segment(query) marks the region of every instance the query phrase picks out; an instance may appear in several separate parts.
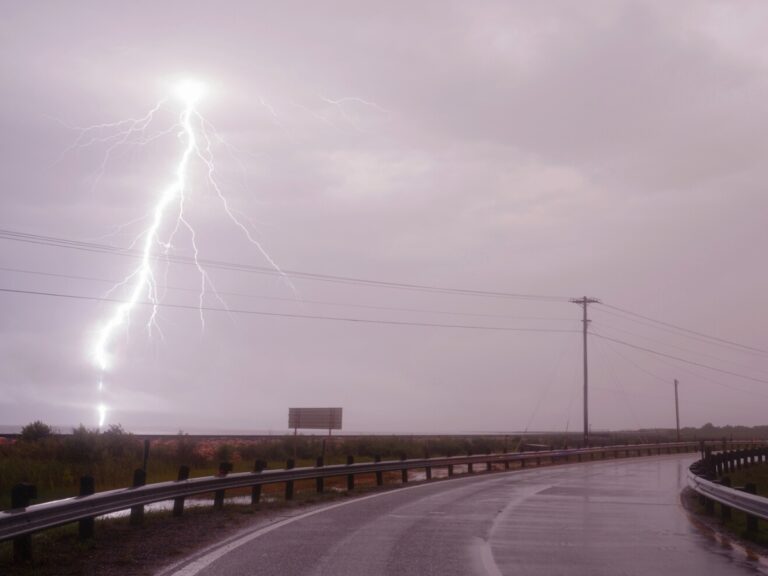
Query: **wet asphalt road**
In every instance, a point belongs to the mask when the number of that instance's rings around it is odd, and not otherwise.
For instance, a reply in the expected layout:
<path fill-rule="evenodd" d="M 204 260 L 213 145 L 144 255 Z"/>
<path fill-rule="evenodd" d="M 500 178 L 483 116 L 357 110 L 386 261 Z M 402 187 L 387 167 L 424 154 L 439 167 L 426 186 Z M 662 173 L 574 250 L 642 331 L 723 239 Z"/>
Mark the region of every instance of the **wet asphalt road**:
<path fill-rule="evenodd" d="M 694 459 L 693 455 L 653 457 L 568 465 L 516 472 L 491 474 L 438 482 L 377 494 L 279 518 L 228 541 L 225 546 L 210 549 L 167 572 L 166 576 L 263 576 L 387 576 L 610 575 L 695 575 L 768 574 L 765 566 L 750 561 L 711 542 L 691 524 L 680 504 L 679 493 L 685 485 L 687 465 Z"/>

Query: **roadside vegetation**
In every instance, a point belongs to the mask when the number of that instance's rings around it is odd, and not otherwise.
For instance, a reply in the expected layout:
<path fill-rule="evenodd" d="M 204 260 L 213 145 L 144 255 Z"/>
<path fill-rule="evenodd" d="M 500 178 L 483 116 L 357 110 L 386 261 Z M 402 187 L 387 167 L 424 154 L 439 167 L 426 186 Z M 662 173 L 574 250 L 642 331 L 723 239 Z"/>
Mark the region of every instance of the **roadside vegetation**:
<path fill-rule="evenodd" d="M 350 454 L 359 462 L 373 459 L 377 455 L 385 459 L 432 457 L 579 446 L 580 434 L 495 435 L 437 436 L 349 436 L 326 437 L 313 435 L 245 437 L 197 437 L 180 432 L 174 436 L 151 437 L 146 465 L 146 482 L 150 483 L 177 479 L 180 466 L 189 466 L 191 478 L 216 474 L 221 462 L 232 462 L 234 472 L 252 471 L 256 460 L 264 460 L 269 468 L 283 468 L 288 458 L 294 459 L 296 466 L 314 466 L 318 456 L 324 456 L 325 464 L 342 464 Z M 34 503 L 78 495 L 80 477 L 93 476 L 97 491 L 130 486 L 134 470 L 144 467 L 145 438 L 127 432 L 118 424 L 101 431 L 80 426 L 65 434 L 38 420 L 23 427 L 18 436 L 0 439 L 0 510 L 11 508 L 10 492 L 13 485 L 24 482 L 36 485 L 38 497 Z M 621 443 L 649 443 L 673 441 L 675 436 L 672 430 L 642 430 L 616 433 L 596 432 L 591 435 L 594 445 Z M 700 429 L 683 429 L 683 439 L 754 438 L 759 434 L 768 438 L 768 426 L 759 430 L 739 427 L 718 428 L 708 424 Z"/>

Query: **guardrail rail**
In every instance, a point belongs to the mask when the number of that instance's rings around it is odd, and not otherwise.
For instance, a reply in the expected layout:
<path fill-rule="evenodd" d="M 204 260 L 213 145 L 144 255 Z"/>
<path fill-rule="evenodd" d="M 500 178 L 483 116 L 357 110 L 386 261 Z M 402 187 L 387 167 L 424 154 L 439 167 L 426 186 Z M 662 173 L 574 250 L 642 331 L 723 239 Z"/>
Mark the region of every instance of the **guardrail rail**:
<path fill-rule="evenodd" d="M 587 459 L 646 455 L 704 450 L 704 442 L 676 442 L 666 443 L 625 445 L 528 452 L 502 453 L 431 458 L 393 460 L 355 463 L 353 457 L 348 457 L 346 464 L 324 466 L 322 458 L 318 458 L 316 467 L 295 468 L 291 459 L 284 469 L 266 469 L 266 462 L 257 461 L 253 472 L 229 473 L 231 466 L 222 465 L 219 476 L 188 478 L 189 469 L 180 471 L 179 480 L 144 485 L 142 470 L 136 470 L 133 487 L 94 493 L 92 481 L 85 483 L 85 495 L 28 506 L 30 496 L 34 497 L 34 488 L 17 485 L 14 489 L 20 491 L 15 500 L 17 507 L 0 513 L 0 541 L 14 539 L 14 556 L 18 558 L 30 557 L 31 551 L 30 535 L 35 532 L 79 521 L 81 538 L 93 536 L 93 518 L 130 509 L 132 521 L 141 522 L 145 505 L 163 501 L 174 501 L 174 514 L 182 514 L 186 497 L 209 493 L 215 493 L 214 506 L 219 507 L 223 504 L 225 490 L 251 487 L 252 503 L 258 504 L 262 486 L 270 484 L 285 484 L 285 499 L 292 499 L 294 482 L 315 479 L 317 492 L 323 492 L 325 478 L 346 477 L 348 490 L 354 490 L 356 475 L 375 474 L 377 485 L 382 486 L 384 473 L 401 471 L 402 482 L 409 482 L 408 472 L 415 469 L 425 469 L 427 481 L 432 478 L 432 469 L 447 468 L 449 477 L 454 476 L 455 466 L 466 466 L 468 474 L 475 472 L 475 466 L 484 465 L 488 472 L 499 466 L 508 471 L 515 462 L 520 467 Z M 703 490 L 709 490 L 705 481 L 698 481 Z M 753 501 L 741 494 L 741 501 Z M 768 515 L 768 506 L 764 513 Z"/>
<path fill-rule="evenodd" d="M 756 532 L 758 528 L 758 519 L 768 520 L 768 498 L 757 495 L 755 484 L 748 484 L 740 488 L 730 486 L 730 477 L 726 474 L 754 466 L 768 464 L 768 447 L 763 444 L 756 447 L 728 450 L 728 446 L 723 446 L 721 452 L 713 452 L 709 446 L 704 450 L 703 458 L 690 466 L 688 473 L 688 484 L 699 496 L 708 514 L 714 514 L 715 503 L 719 503 L 723 520 L 731 519 L 731 510 L 738 510 L 746 515 L 748 533 Z"/>

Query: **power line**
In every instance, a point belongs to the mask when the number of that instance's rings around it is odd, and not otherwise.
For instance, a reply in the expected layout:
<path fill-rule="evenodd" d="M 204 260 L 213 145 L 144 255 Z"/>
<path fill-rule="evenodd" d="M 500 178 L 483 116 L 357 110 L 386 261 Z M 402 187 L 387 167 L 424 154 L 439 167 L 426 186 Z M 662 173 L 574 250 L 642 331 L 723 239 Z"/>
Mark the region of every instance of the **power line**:
<path fill-rule="evenodd" d="M 619 332 L 651 342 L 700 356 L 705 356 L 712 360 L 714 360 L 740 368 L 753 369 L 751 366 L 746 366 L 740 363 L 713 356 L 709 354 L 701 352 L 688 348 L 665 342 L 626 330 L 601 322 L 600 327 Z M 760 372 L 766 373 L 761 369 L 756 369 Z"/>
<path fill-rule="evenodd" d="M 571 318 L 559 317 L 531 316 L 520 316 L 500 314 L 466 312 L 442 310 L 434 310 L 414 308 L 345 303 L 331 301 L 300 299 L 293 297 L 286 297 L 270 296 L 248 293 L 216 290 L 216 294 L 224 296 L 233 296 L 305 304 L 326 305 L 375 310 L 424 313 L 463 316 L 497 318 L 522 320 L 561 321 L 571 321 Z M 103 283 L 115 286 L 119 281 L 87 276 L 64 274 L 38 271 L 7 267 L 0 267 L 1 271 L 48 277 Z M 164 286 L 166 290 L 187 292 L 199 294 L 200 290 L 190 288 L 170 286 Z"/>
<path fill-rule="evenodd" d="M 689 360 L 648 348 L 640 346 L 621 340 L 605 336 L 598 333 L 592 332 L 591 334 L 596 337 L 656 355 L 675 360 L 688 364 L 704 368 L 725 374 L 761 383 L 768 384 L 768 380 L 745 375 Z"/>
<path fill-rule="evenodd" d="M 219 308 L 212 307 L 162 303 L 142 302 L 137 302 L 138 305 L 209 312 L 222 312 L 232 314 L 259 315 L 260 316 L 331 321 L 399 326 L 410 326 L 494 331 L 503 332 L 577 333 L 578 330 L 535 328 L 519 328 L 475 325 L 453 324 L 367 319 L 350 317 L 311 315 L 291 313 L 282 313 L 252 310 Z M 123 304 L 123 300 L 109 298 L 15 289 L 0 288 L 0 292 L 61 298 Z"/>
<path fill-rule="evenodd" d="M 643 367 L 626 356 L 622 354 L 615 349 L 612 344 L 606 341 L 607 346 L 613 353 L 617 355 L 624 360 L 628 362 L 644 373 L 666 384 L 668 383 L 668 380 Z"/>
<path fill-rule="evenodd" d="M 721 382 L 685 366 L 679 365 L 662 358 L 657 358 L 657 361 L 677 371 L 681 370 L 688 374 L 692 375 L 698 379 L 704 380 L 720 387 L 746 394 L 763 396 L 768 397 L 768 394 L 759 391 L 746 389 Z M 609 345 L 610 349 L 622 358 L 628 361 L 639 369 L 656 378 L 668 385 L 669 380 L 661 377 L 651 372 L 640 367 L 640 365 L 634 362 L 629 358 L 618 352 L 614 347 Z"/>
<path fill-rule="evenodd" d="M 646 322 L 630 316 L 621 313 L 617 313 L 606 309 L 598 308 L 597 311 L 602 314 L 607 314 L 616 318 L 633 322 L 638 325 L 647 327 L 680 337 L 686 338 L 712 346 L 719 346 L 726 349 L 763 357 L 768 356 L 768 350 L 762 352 L 757 349 L 745 349 L 739 345 L 722 342 L 717 342 L 707 338 L 698 336 L 694 334 L 689 334 L 677 329 L 668 328 L 664 326 Z"/>
<path fill-rule="evenodd" d="M 736 342 L 686 328 L 670 323 L 662 321 L 615 306 L 608 304 L 600 303 L 602 306 L 660 325 L 693 335 L 698 336 L 716 342 L 762 354 L 768 354 L 768 350 L 758 348 L 746 345 Z"/>
<path fill-rule="evenodd" d="M 454 294 L 470 296 L 527 300 L 549 302 L 568 302 L 567 297 L 455 288 L 401 282 L 374 280 L 345 276 L 315 273 L 293 270 L 278 271 L 272 268 L 211 259 L 197 259 L 197 263 L 208 268 L 272 275 L 284 275 L 289 277 L 315 281 L 350 284 L 355 285 L 436 293 Z M 24 233 L 0 228 L 0 239 L 19 242 L 97 253 L 106 253 L 137 258 L 144 257 L 140 252 L 129 248 L 122 248 L 101 244 L 76 241 L 62 238 Z M 168 254 L 160 256 L 153 256 L 154 260 L 163 260 L 188 265 L 197 265 L 194 258 Z"/>

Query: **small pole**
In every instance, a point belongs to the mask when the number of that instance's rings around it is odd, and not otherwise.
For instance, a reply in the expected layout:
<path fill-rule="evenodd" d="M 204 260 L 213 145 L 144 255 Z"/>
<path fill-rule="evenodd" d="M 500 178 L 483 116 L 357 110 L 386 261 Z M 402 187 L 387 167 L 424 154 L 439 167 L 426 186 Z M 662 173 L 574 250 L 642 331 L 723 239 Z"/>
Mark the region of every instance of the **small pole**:
<path fill-rule="evenodd" d="M 678 381 L 676 378 L 674 381 L 675 402 L 676 420 L 677 442 L 680 442 L 681 438 L 680 437 L 680 428 L 679 411 L 678 388 Z"/>
<path fill-rule="evenodd" d="M 177 516 L 182 516 L 184 508 L 185 501 L 185 497 L 178 497 L 174 499 L 173 515 L 179 517 Z M 185 481 L 189 479 L 190 469 L 187 465 L 182 465 L 179 469 L 177 478 L 177 482 Z"/>
<path fill-rule="evenodd" d="M 746 517 L 747 528 L 747 532 L 752 535 L 758 531 L 758 518 L 754 516 L 747 514 Z M 757 494 L 756 484 L 752 483 L 746 483 L 744 487 L 745 492 L 752 494 Z"/>
<path fill-rule="evenodd" d="M 130 518 L 130 525 L 140 525 L 143 523 L 144 515 L 144 505 L 139 505 L 131 507 Z M 136 469 L 133 474 L 132 487 L 137 488 L 146 485 L 146 477 L 145 472 L 141 469 Z"/>
<path fill-rule="evenodd" d="M 30 499 L 37 499 L 37 491 L 35 485 L 24 483 L 13 485 L 11 492 L 11 505 L 12 509 L 23 509 L 30 505 Z M 14 538 L 13 543 L 13 558 L 14 562 L 24 562 L 32 559 L 32 544 L 31 535 L 28 534 Z"/>
<path fill-rule="evenodd" d="M 347 475 L 347 490 L 350 491 L 354 490 L 355 486 L 355 479 L 354 474 L 351 473 Z M 350 466 L 354 464 L 354 456 L 348 454 L 347 459 L 347 466 Z"/>
<path fill-rule="evenodd" d="M 252 506 L 257 506 L 260 500 L 262 488 L 262 484 L 255 484 L 252 488 L 251 500 Z M 256 459 L 254 466 L 254 473 L 260 473 L 264 471 L 267 467 L 267 462 L 260 459 Z"/>
<path fill-rule="evenodd" d="M 94 537 L 94 525 L 95 519 L 92 517 L 79 520 L 79 538 L 83 541 Z M 91 495 L 95 493 L 95 484 L 93 476 L 84 476 L 80 478 L 80 487 L 79 494 L 81 497 Z"/>
<path fill-rule="evenodd" d="M 214 494 L 214 510 L 220 510 L 223 508 L 225 496 L 225 490 L 221 489 L 222 490 L 216 490 Z M 232 462 L 220 462 L 219 467 L 218 476 L 223 477 L 227 476 L 229 472 L 231 472 L 233 468 Z"/>
<path fill-rule="evenodd" d="M 294 480 L 288 480 L 285 484 L 285 500 L 288 501 L 293 499 L 294 495 Z M 286 462 L 285 469 L 288 470 L 295 468 L 295 459 L 288 459 Z"/>
<path fill-rule="evenodd" d="M 376 478 L 376 482 L 377 486 L 382 486 L 383 484 L 383 472 L 379 470 L 375 472 Z M 374 459 L 376 463 L 380 463 L 382 459 L 380 455 L 375 455 Z"/>
<path fill-rule="evenodd" d="M 725 504 L 721 504 L 721 519 L 726 522 L 732 518 L 731 508 Z M 730 477 L 724 475 L 721 479 L 721 484 L 727 487 L 731 487 L 731 482 Z"/>
<path fill-rule="evenodd" d="M 324 477 L 318 476 L 316 479 L 316 491 L 319 495 L 319 493 L 323 493 L 324 489 Z M 324 457 L 321 456 L 316 459 L 316 467 L 320 468 L 324 466 Z"/>

